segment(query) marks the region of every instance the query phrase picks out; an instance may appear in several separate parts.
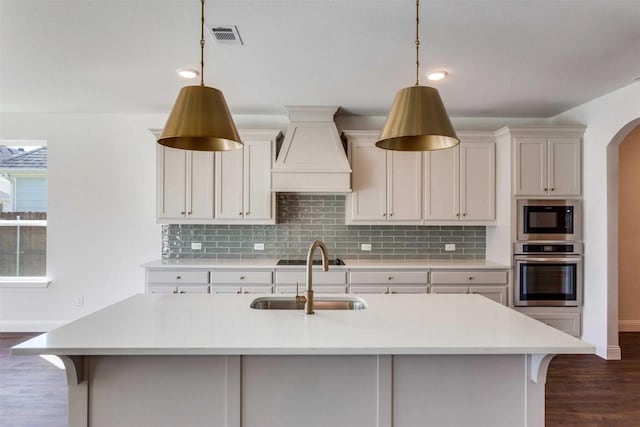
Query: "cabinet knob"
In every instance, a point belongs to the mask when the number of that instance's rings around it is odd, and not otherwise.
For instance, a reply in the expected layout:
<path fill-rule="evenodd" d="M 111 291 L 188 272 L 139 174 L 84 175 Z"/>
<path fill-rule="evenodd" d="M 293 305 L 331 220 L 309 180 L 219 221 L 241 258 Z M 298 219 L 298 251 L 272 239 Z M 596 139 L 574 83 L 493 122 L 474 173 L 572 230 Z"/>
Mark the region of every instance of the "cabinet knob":
<path fill-rule="evenodd" d="M 388 280 L 393 280 L 393 278 L 394 277 L 390 276 L 389 275 Z"/>
<path fill-rule="evenodd" d="M 553 192 L 554 190 L 555 192 L 555 188 L 554 188 L 549 189 Z"/>
<path fill-rule="evenodd" d="M 548 192 L 548 188 L 544 188 L 545 193 L 547 190 Z"/>
<path fill-rule="evenodd" d="M 383 213 L 382 216 L 385 217 L 386 215 L 386 213 Z"/>
<path fill-rule="evenodd" d="M 460 213 L 456 213 L 456 216 L 459 217 L 460 215 Z"/>
<path fill-rule="evenodd" d="M 467 215 L 468 214 L 464 213 L 462 215 L 463 217 Z"/>
<path fill-rule="evenodd" d="M 185 294 L 187 292 L 183 291 L 178 292 L 181 294 Z"/>
<path fill-rule="evenodd" d="M 244 213 L 246 214 L 244 215 L 248 215 L 251 213 L 248 211 Z"/>
<path fill-rule="evenodd" d="M 244 280 L 245 278 L 245 276 L 240 276 L 240 280 Z"/>
<path fill-rule="evenodd" d="M 191 215 L 192 213 L 192 211 L 187 212 L 188 215 Z"/>
<path fill-rule="evenodd" d="M 473 280 L 473 276 L 469 276 L 468 279 L 468 280 L 472 281 L 470 280 Z"/>
<path fill-rule="evenodd" d="M 239 290 L 235 293 L 240 294 L 242 293 L 241 290 Z"/>
<path fill-rule="evenodd" d="M 392 212 L 388 215 L 393 216 L 393 212 Z"/>
<path fill-rule="evenodd" d="M 177 289 L 172 292 L 173 294 L 177 294 L 178 293 Z"/>
<path fill-rule="evenodd" d="M 176 276 L 176 280 L 180 280 L 181 278 L 181 276 Z"/>
<path fill-rule="evenodd" d="M 181 211 L 181 213 L 180 211 L 181 215 L 185 215 L 185 211 Z"/>
<path fill-rule="evenodd" d="M 239 212 L 239 216 L 242 216 L 242 212 Z"/>

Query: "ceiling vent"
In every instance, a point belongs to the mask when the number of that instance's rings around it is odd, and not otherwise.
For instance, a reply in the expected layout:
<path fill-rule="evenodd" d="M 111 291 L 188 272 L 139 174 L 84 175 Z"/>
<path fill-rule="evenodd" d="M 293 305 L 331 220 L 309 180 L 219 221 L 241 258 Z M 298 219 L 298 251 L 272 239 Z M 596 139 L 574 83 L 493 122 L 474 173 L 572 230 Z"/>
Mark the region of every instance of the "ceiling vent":
<path fill-rule="evenodd" d="M 213 39 L 216 44 L 225 45 L 243 45 L 243 42 L 240 36 L 237 26 L 233 25 L 220 26 L 218 25 L 212 25 L 208 27 Z"/>

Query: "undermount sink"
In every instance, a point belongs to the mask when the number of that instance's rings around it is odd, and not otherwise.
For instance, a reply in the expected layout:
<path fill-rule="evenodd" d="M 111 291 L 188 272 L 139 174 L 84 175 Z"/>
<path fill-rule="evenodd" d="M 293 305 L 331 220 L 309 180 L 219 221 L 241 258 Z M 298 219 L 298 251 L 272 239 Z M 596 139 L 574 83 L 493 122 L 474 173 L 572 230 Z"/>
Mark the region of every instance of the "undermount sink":
<path fill-rule="evenodd" d="M 313 306 L 315 310 L 361 310 L 367 308 L 366 302 L 363 299 L 355 297 L 315 297 Z M 258 297 L 250 304 L 250 308 L 262 310 L 304 310 L 305 303 L 297 303 L 293 297 Z"/>

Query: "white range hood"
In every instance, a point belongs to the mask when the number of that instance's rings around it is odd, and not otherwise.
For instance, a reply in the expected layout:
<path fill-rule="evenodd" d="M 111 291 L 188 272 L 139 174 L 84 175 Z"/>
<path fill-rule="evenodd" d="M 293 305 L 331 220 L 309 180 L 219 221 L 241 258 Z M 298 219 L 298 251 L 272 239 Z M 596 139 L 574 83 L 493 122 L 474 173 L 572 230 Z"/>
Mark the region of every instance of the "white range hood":
<path fill-rule="evenodd" d="M 339 107 L 295 106 L 286 106 L 290 122 L 283 142 L 277 153 L 272 170 L 272 192 L 301 192 L 342 193 L 351 192 L 350 178 L 351 168 L 346 155 L 345 145 L 341 139 L 334 121 L 334 115 Z"/>

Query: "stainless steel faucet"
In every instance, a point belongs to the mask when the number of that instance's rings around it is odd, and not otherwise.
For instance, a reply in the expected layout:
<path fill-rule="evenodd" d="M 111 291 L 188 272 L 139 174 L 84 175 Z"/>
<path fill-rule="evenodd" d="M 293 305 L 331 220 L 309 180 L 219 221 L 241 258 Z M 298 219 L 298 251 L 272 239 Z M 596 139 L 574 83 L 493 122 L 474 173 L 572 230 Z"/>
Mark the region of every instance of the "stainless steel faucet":
<path fill-rule="evenodd" d="M 322 259 L 323 271 L 328 271 L 328 252 L 324 243 L 319 240 L 315 240 L 309 248 L 306 263 L 306 290 L 305 313 L 308 314 L 314 314 L 313 306 L 314 302 L 312 284 L 312 270 L 314 250 L 320 247 Z"/>

